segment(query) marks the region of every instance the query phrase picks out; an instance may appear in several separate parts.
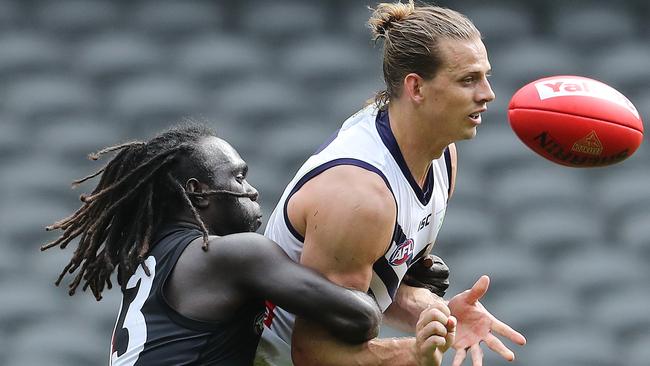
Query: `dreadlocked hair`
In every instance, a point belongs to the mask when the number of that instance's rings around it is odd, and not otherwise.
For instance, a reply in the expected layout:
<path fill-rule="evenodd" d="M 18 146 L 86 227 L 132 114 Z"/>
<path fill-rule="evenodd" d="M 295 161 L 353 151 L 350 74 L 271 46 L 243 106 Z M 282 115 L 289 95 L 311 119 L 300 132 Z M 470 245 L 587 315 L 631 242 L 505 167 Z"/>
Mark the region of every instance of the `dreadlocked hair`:
<path fill-rule="evenodd" d="M 152 236 L 161 223 L 170 206 L 170 197 L 190 208 L 203 234 L 203 250 L 207 252 L 209 243 L 208 231 L 190 197 L 226 194 L 243 197 L 245 194 L 223 190 L 217 190 L 201 193 L 187 192 L 173 173 L 175 163 L 182 157 L 190 158 L 198 168 L 205 167 L 202 156 L 197 152 L 196 145 L 202 138 L 217 135 L 210 129 L 198 123 L 170 129 L 147 142 L 134 141 L 105 148 L 88 156 L 92 160 L 97 160 L 107 153 L 116 152 L 115 156 L 103 167 L 96 172 L 73 182 L 73 187 L 101 175 L 98 183 L 92 193 L 80 195 L 82 206 L 70 216 L 45 228 L 49 231 L 56 230 L 64 231 L 59 238 L 42 246 L 41 251 L 58 246 L 63 249 L 76 238 L 81 237 L 70 261 L 60 274 L 55 283 L 58 287 L 65 275 L 78 272 L 69 285 L 69 295 L 74 295 L 80 283 L 84 280 L 83 290 L 90 288 L 95 298 L 99 301 L 104 287 L 112 288 L 111 275 L 117 268 L 117 282 L 124 289 L 129 278 L 140 265 L 149 277 L 151 272 L 143 260 L 152 248 Z"/>

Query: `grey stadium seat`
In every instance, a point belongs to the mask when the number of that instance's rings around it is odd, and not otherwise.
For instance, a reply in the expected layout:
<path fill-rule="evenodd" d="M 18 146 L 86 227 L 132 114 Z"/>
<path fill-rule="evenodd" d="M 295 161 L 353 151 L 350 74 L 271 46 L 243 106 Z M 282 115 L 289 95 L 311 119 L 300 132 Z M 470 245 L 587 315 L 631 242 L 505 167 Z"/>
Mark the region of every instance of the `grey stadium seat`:
<path fill-rule="evenodd" d="M 97 111 L 99 99 L 94 89 L 79 78 L 56 76 L 49 76 L 45 77 L 34 77 L 16 82 L 6 91 L 4 104 L 8 111 L 28 123 L 45 124 L 56 118 L 83 113 L 91 113 Z"/>
<path fill-rule="evenodd" d="M 539 207 L 532 206 L 524 210 L 512 212 L 512 217 L 504 231 L 510 235 L 513 241 L 530 248 L 540 258 L 552 258 L 563 255 L 563 251 L 581 246 L 586 242 L 592 242 L 597 243 L 604 238 L 604 229 L 601 216 L 590 207 L 577 207 L 573 205 L 558 205 Z"/>
<path fill-rule="evenodd" d="M 2 0 L 0 3 L 0 30 L 11 29 L 16 26 L 21 15 L 21 10 L 16 2 L 11 0 Z"/>
<path fill-rule="evenodd" d="M 166 60 L 166 55 L 157 43 L 153 42 L 151 39 L 135 33 L 120 31 L 114 31 L 101 34 L 87 40 L 81 45 L 78 58 L 76 62 L 78 70 L 83 74 L 100 85 L 113 84 L 135 76 L 140 76 L 159 71 Z"/>
<path fill-rule="evenodd" d="M 449 245 L 453 246 L 457 243 L 464 246 L 464 243 L 480 241 L 488 239 L 497 238 L 499 225 L 495 215 L 485 206 L 478 204 L 474 204 L 459 202 L 453 202 L 447 211 L 438 240 L 443 245 Z"/>
<path fill-rule="evenodd" d="M 645 366 L 650 358 L 650 347 L 647 346 L 650 344 L 650 334 L 646 330 L 645 334 L 636 337 L 629 342 L 631 343 L 626 349 L 626 354 L 631 355 L 627 364 L 630 366 Z"/>
<path fill-rule="evenodd" d="M 27 129 L 17 123 L 14 118 L 8 116 L 0 115 L 0 124 L 2 129 L 2 133 L 0 133 L 0 165 L 9 164 L 24 153 L 30 149 L 28 131 Z"/>
<path fill-rule="evenodd" d="M 332 128 L 338 129 L 347 118 L 366 106 L 369 102 L 374 103 L 374 98 L 377 92 L 384 89 L 384 85 L 380 78 L 380 73 L 378 72 L 375 77 L 364 78 L 365 80 L 355 80 L 339 88 L 334 88 L 324 93 L 321 93 L 319 99 L 322 104 L 322 113 L 327 116 L 326 124 Z M 381 67 L 377 62 L 377 67 Z"/>
<path fill-rule="evenodd" d="M 536 166 L 528 167 L 524 166 L 517 169 L 510 169 L 489 177 L 486 191 L 491 192 L 487 195 L 492 198 L 490 206 L 497 208 L 502 212 L 517 216 L 521 210 L 531 206 L 538 207 L 543 206 L 547 207 L 556 204 L 582 206 L 589 203 L 590 199 L 585 188 L 590 183 L 580 171 L 571 170 L 558 166 L 552 166 L 545 164 L 541 167 Z"/>
<path fill-rule="evenodd" d="M 105 147 L 125 142 L 125 132 L 109 121 L 102 120 L 92 115 L 82 115 L 53 121 L 36 132 L 35 137 L 40 141 L 39 150 L 48 155 L 59 159 L 64 164 L 86 169 L 97 169 L 104 165 L 112 156 L 110 154 L 102 158 L 97 162 L 88 159 L 88 154 L 98 151 Z"/>
<path fill-rule="evenodd" d="M 266 42 L 260 42 L 244 37 L 221 35 L 213 33 L 207 33 L 195 37 L 180 45 L 175 53 L 175 61 L 176 67 L 184 72 L 188 77 L 207 88 L 214 87 L 228 88 L 229 84 L 238 82 L 243 75 L 262 75 L 271 68 L 272 52 L 267 47 Z"/>
<path fill-rule="evenodd" d="M 595 245 L 592 249 L 558 259 L 554 264 L 554 278 L 582 296 L 587 300 L 620 288 L 622 283 L 639 283 L 648 277 L 647 266 L 643 260 L 630 253 L 622 251 L 616 248 L 604 248 Z"/>
<path fill-rule="evenodd" d="M 226 120 L 237 122 L 243 128 L 247 126 L 254 128 L 268 128 L 277 123 L 282 123 L 292 116 L 299 115 L 309 110 L 313 111 L 310 100 L 303 94 L 283 79 L 271 77 L 244 79 L 238 83 L 226 89 L 218 89 L 213 93 L 209 95 L 209 103 L 213 106 L 212 110 L 215 116 L 222 116 Z"/>
<path fill-rule="evenodd" d="M 650 258 L 650 212 L 647 205 L 645 210 L 630 213 L 624 216 L 620 219 L 618 227 L 614 229 L 616 237 L 625 248 L 629 248 L 638 251 L 639 254 L 643 255 L 647 258 Z"/>
<path fill-rule="evenodd" d="M 52 284 L 54 280 L 49 283 L 35 280 L 24 275 L 19 277 L 16 272 L 15 274 L 4 277 L 0 284 L 0 289 L 3 293 L 3 299 L 0 303 L 0 329 L 4 329 L 10 331 L 12 335 L 22 327 L 37 323 L 60 316 L 65 310 L 56 294 L 56 290 L 63 291 L 65 290 L 55 288 Z M 3 347 L 8 345 L 3 339 Z"/>
<path fill-rule="evenodd" d="M 549 28 L 557 38 L 588 53 L 598 49 L 606 49 L 622 39 L 629 39 L 635 37 L 635 27 L 631 14 L 618 4 L 613 7 L 611 3 L 588 6 L 560 7 L 555 9 Z"/>
<path fill-rule="evenodd" d="M 280 62 L 281 68 L 284 73 L 292 78 L 294 82 L 303 87 L 305 91 L 311 93 L 315 90 L 319 90 L 336 87 L 340 87 L 351 80 L 361 79 L 366 80 L 377 76 L 368 65 L 381 64 L 371 58 L 371 54 L 365 44 L 361 44 L 345 41 L 331 36 L 329 37 L 321 37 L 303 38 L 297 41 L 282 51 Z"/>
<path fill-rule="evenodd" d="M 481 246 L 467 252 L 454 255 L 446 255 L 444 248 L 453 245 L 440 238 L 432 252 L 440 254 L 450 268 L 450 279 L 452 290 L 449 294 L 469 289 L 483 273 L 491 277 L 491 281 L 487 297 L 496 298 L 507 295 L 511 289 L 532 284 L 543 275 L 542 268 L 543 263 L 534 261 L 529 252 L 516 246 L 509 246 L 497 240 L 486 240 L 481 242 Z"/>
<path fill-rule="evenodd" d="M 0 211 L 0 215 L 4 226 L 3 230 L 9 245 L 12 245 L 15 250 L 22 255 L 26 253 L 35 252 L 39 250 L 40 246 L 55 238 L 55 235 L 50 232 L 46 232 L 45 227 L 71 214 L 73 209 L 53 200 L 41 199 L 37 200 L 27 195 L 17 202 L 17 200 L 5 200 L 5 203 Z"/>
<path fill-rule="evenodd" d="M 475 4 L 458 9 L 469 17 L 480 31 L 489 52 L 492 50 L 491 45 L 504 45 L 505 42 L 524 39 L 533 36 L 535 32 L 535 20 L 529 8 L 512 4 L 495 4 Z M 457 5 L 462 7 L 462 4 Z"/>
<path fill-rule="evenodd" d="M 625 162 L 618 166 L 608 167 L 606 173 L 604 170 L 594 179 L 593 194 L 594 199 L 602 209 L 605 212 L 609 215 L 612 223 L 617 224 L 621 222 L 625 214 L 647 208 L 650 203 L 650 187 L 647 182 L 650 182 L 650 171 L 647 171 L 645 162 L 638 168 L 629 166 L 628 162 Z M 629 159 L 634 159 L 639 158 L 635 156 Z"/>
<path fill-rule="evenodd" d="M 42 357 L 55 355 L 54 360 L 58 358 L 66 359 L 73 365 L 88 365 L 99 364 L 105 361 L 109 355 L 110 349 L 110 331 L 102 335 L 87 327 L 84 320 L 72 314 L 65 317 L 59 317 L 24 327 L 13 334 L 12 338 L 9 343 L 15 355 L 31 354 Z"/>
<path fill-rule="evenodd" d="M 19 32 L 5 31 L 0 36 L 0 48 L 2 51 L 0 54 L 0 80 L 5 83 L 19 80 L 22 78 L 33 76 L 39 74 L 54 74 L 59 73 L 67 69 L 67 60 L 66 55 L 68 51 L 64 44 L 58 41 L 56 38 L 35 32 Z"/>
<path fill-rule="evenodd" d="M 507 171 L 514 170 L 520 167 L 542 167 L 546 164 L 551 164 L 546 162 L 525 146 L 512 131 L 498 128 L 490 128 L 486 126 L 486 129 L 479 129 L 475 140 L 469 141 L 460 141 L 456 144 L 458 152 L 459 168 L 465 170 L 464 166 L 469 165 L 476 168 L 481 174 L 484 179 L 490 179 L 495 178 Z M 459 175 L 465 173 L 461 171 Z"/>
<path fill-rule="evenodd" d="M 322 34 L 326 24 L 326 14 L 320 2 L 284 1 L 264 2 L 265 3 L 251 2 L 242 9 L 241 26 L 245 34 L 256 39 L 268 41 L 275 45 L 282 45 L 293 40 L 303 38 L 310 34 Z"/>
<path fill-rule="evenodd" d="M 226 14 L 219 6 L 220 2 L 200 1 L 179 1 L 167 0 L 163 1 L 152 0 L 136 2 L 131 9 L 130 18 L 131 26 L 138 31 L 142 31 L 162 41 L 176 41 L 195 34 L 210 31 L 218 31 Z"/>
<path fill-rule="evenodd" d="M 581 308 L 577 296 L 560 283 L 556 283 L 548 280 L 549 269 L 547 265 L 541 264 L 543 274 L 535 282 L 528 282 L 512 289 L 495 299 L 491 298 L 488 291 L 489 301 L 482 301 L 494 315 L 525 335 L 531 341 L 546 331 L 552 331 L 568 324 L 579 324 L 588 319 L 586 315 Z M 535 347 L 532 342 L 527 347 Z"/>
<path fill-rule="evenodd" d="M 645 41 L 628 40 L 613 47 L 603 48 L 593 58 L 593 77 L 609 84 L 627 96 L 631 95 L 638 91 L 642 91 L 647 90 L 648 83 L 650 83 L 650 75 L 646 72 L 640 72 L 647 64 L 647 60 L 650 59 L 650 45 Z"/>
<path fill-rule="evenodd" d="M 620 336 L 625 339 L 629 339 L 650 329 L 650 311 L 648 311 L 648 301 L 650 301 L 650 287 L 645 280 L 638 283 L 621 283 L 620 288 L 614 291 L 601 294 L 600 298 L 595 301 L 594 305 L 589 308 L 591 318 L 596 319 L 603 324 L 605 328 L 617 331 Z M 616 316 L 611 316 L 612 309 L 616 309 Z"/>
<path fill-rule="evenodd" d="M 174 124 L 184 117 L 200 114 L 204 96 L 200 94 L 195 85 L 185 79 L 172 76 L 154 75 L 145 77 L 133 78 L 115 87 L 112 92 L 111 109 L 116 113 L 115 118 L 137 136 L 141 136 L 152 133 L 164 127 Z"/>
<path fill-rule="evenodd" d="M 534 38 L 513 43 L 505 48 L 492 53 L 491 58 L 494 74 L 505 80 L 516 89 L 539 78 L 552 75 L 580 73 L 581 69 L 577 51 L 563 44 L 543 39 Z"/>
<path fill-rule="evenodd" d="M 120 21 L 120 10 L 115 2 L 110 2 L 94 0 L 64 0 L 66 1 L 48 2 L 42 2 L 35 10 L 35 17 L 40 26 L 49 32 L 56 33 L 57 35 L 71 38 L 72 40 L 94 34 L 116 26 Z"/>
<path fill-rule="evenodd" d="M 534 366 L 549 365 L 594 366 L 609 366 L 617 364 L 618 354 L 615 347 L 615 339 L 611 333 L 605 331 L 601 328 L 588 323 L 573 324 L 560 328 L 553 329 L 530 340 L 529 344 L 520 350 L 518 361 L 522 364 Z"/>

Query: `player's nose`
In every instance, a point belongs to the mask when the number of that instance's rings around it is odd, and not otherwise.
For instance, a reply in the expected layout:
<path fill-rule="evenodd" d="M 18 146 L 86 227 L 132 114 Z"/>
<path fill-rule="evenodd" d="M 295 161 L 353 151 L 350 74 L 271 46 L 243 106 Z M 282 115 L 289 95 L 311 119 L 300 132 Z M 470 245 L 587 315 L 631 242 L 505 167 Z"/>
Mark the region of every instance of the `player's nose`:
<path fill-rule="evenodd" d="M 493 101 L 496 97 L 496 96 L 490 85 L 489 81 L 487 79 L 483 80 L 478 90 L 477 94 L 477 98 L 479 103 L 488 103 Z"/>
<path fill-rule="evenodd" d="M 248 183 L 247 192 L 251 200 L 253 201 L 257 201 L 259 197 L 259 193 L 257 189 L 251 185 L 249 184 Z"/>

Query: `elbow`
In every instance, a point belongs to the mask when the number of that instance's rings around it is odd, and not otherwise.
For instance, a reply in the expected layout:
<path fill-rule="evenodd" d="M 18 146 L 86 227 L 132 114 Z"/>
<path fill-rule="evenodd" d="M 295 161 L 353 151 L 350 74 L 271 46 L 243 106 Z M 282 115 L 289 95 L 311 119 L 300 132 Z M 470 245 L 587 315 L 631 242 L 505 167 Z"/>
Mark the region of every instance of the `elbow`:
<path fill-rule="evenodd" d="M 370 303 L 361 309 L 361 315 L 359 318 L 358 327 L 357 331 L 358 335 L 357 341 L 354 343 L 361 343 L 377 337 L 379 333 L 380 326 L 382 318 L 382 314 L 379 308 L 374 303 Z"/>
<path fill-rule="evenodd" d="M 335 335 L 339 338 L 350 344 L 358 344 L 363 343 L 378 336 L 382 317 L 382 314 L 378 307 L 373 303 L 368 303 L 364 306 L 358 308 L 354 317 L 348 320 L 343 327 L 344 331 Z"/>

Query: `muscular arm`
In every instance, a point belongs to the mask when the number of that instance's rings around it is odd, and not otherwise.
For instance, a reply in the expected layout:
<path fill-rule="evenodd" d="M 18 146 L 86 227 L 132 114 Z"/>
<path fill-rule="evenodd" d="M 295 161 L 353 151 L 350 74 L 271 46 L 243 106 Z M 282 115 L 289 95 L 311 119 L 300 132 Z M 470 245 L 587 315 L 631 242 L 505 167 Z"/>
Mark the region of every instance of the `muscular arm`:
<path fill-rule="evenodd" d="M 226 239 L 241 247 L 240 264 L 241 270 L 233 274 L 239 278 L 238 282 L 244 291 L 269 300 L 275 304 L 299 316 L 303 316 L 316 322 L 337 338 L 350 343 L 360 343 L 377 336 L 381 319 L 381 313 L 373 298 L 362 292 L 351 290 L 337 286 L 313 270 L 295 263 L 272 241 L 260 235 L 249 233 L 231 235 Z"/>
<path fill-rule="evenodd" d="M 289 203 L 288 212 L 291 222 L 298 231 L 304 233 L 305 239 L 301 263 L 322 273 L 333 282 L 363 291 L 368 290 L 372 274 L 372 265 L 385 251 L 391 239 L 396 215 L 396 206 L 391 193 L 381 178 L 374 173 L 352 166 L 338 166 L 330 169 L 311 180 L 294 195 Z M 417 361 L 414 352 L 414 339 L 374 339 L 360 345 L 350 346 L 337 341 L 325 332 L 321 326 L 303 317 L 297 317 L 292 338 L 292 357 L 295 365 L 392 365 L 413 364 Z"/>

